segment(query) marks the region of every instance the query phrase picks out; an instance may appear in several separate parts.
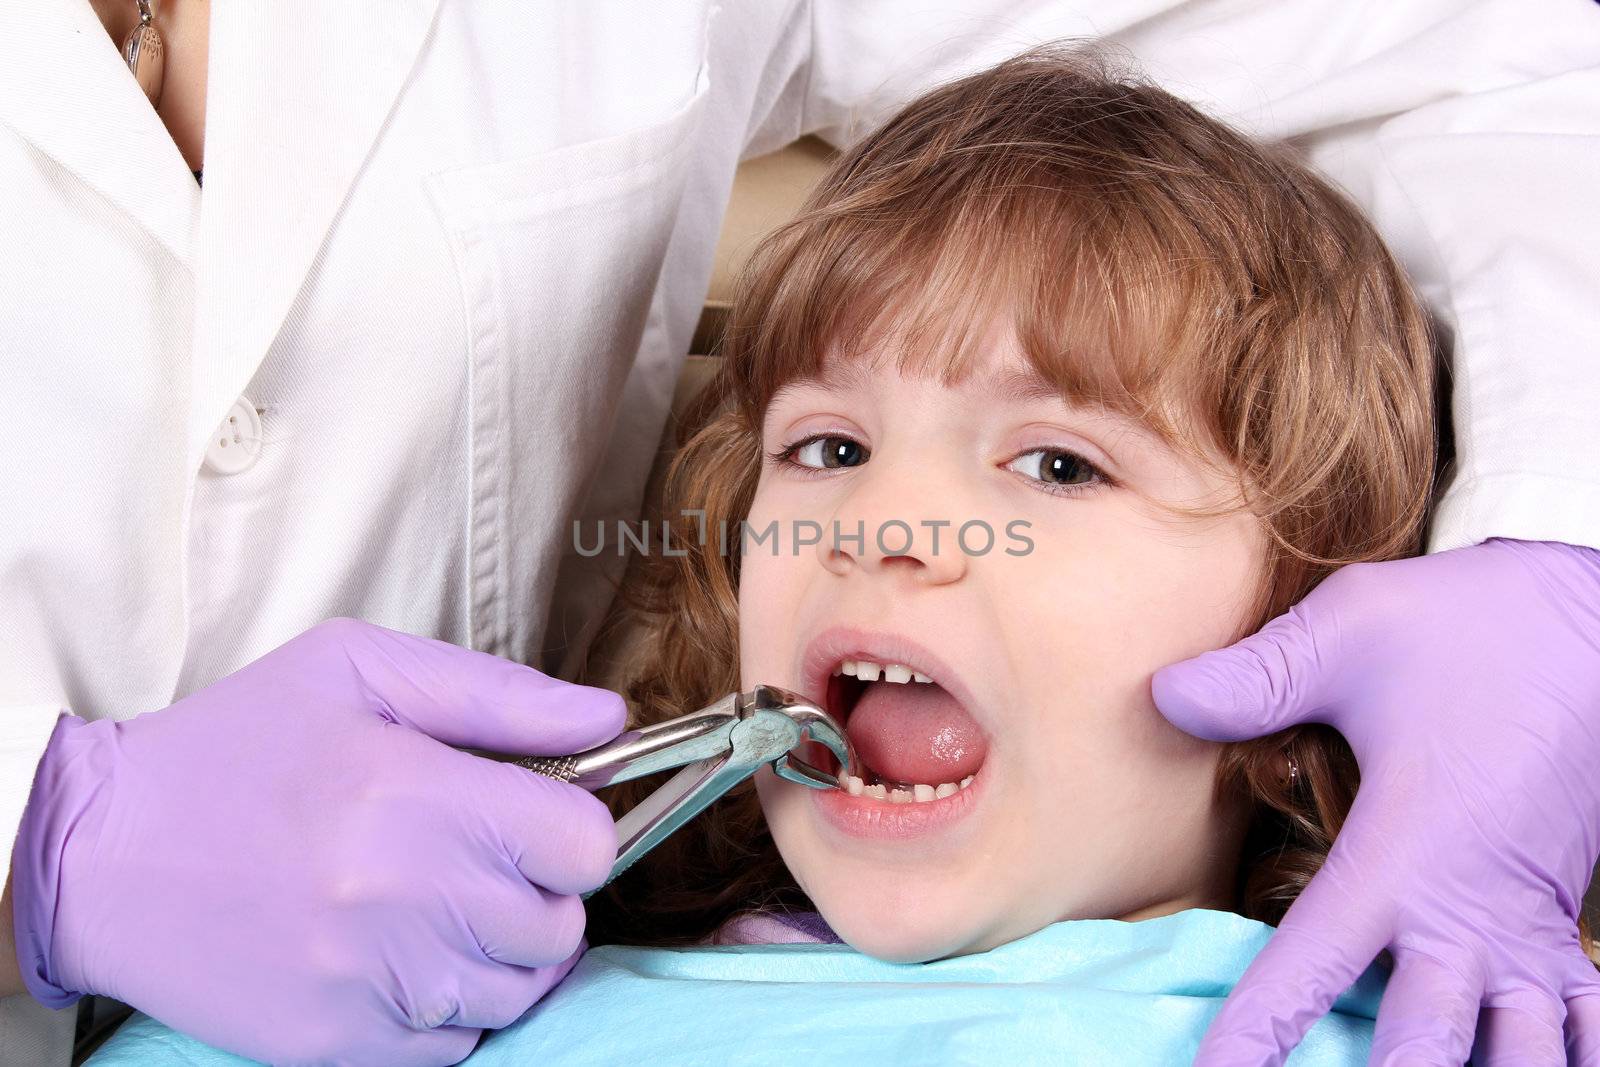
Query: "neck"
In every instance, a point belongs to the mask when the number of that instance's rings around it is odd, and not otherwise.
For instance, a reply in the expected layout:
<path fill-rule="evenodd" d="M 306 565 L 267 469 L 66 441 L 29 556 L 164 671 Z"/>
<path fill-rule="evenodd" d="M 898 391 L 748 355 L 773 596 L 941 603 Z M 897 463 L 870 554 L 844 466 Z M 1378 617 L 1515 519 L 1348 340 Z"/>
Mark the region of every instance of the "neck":
<path fill-rule="evenodd" d="M 120 47 L 123 40 L 139 22 L 138 5 L 132 0 L 89 0 L 91 6 L 110 37 Z"/>
<path fill-rule="evenodd" d="M 200 169 L 203 161 L 206 77 L 208 68 L 209 4 L 203 0 L 162 0 L 156 7 L 156 26 L 165 44 L 165 78 L 157 112 L 192 171 Z M 135 0 L 88 0 L 117 49 L 139 23 L 139 8 Z"/>

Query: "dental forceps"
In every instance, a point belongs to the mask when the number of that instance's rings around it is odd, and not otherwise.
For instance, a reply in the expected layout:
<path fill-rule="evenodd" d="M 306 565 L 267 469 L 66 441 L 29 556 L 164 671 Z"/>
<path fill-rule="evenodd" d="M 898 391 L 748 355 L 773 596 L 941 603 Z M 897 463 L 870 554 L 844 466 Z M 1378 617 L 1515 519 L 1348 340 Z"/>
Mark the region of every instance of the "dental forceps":
<path fill-rule="evenodd" d="M 839 760 L 841 773 L 858 771 L 856 757 L 844 729 L 820 707 L 796 693 L 764 684 L 746 692 L 734 692 L 699 710 L 680 717 L 626 731 L 604 744 L 567 756 L 529 757 L 517 761 L 517 765 L 554 779 L 594 790 L 681 766 L 680 771 L 617 822 L 618 855 L 605 884 L 583 895 L 584 900 L 611 882 L 647 852 L 765 764 L 783 779 L 818 789 L 838 788 L 840 776 L 821 770 L 795 755 L 794 750 L 807 739 L 823 743 Z"/>

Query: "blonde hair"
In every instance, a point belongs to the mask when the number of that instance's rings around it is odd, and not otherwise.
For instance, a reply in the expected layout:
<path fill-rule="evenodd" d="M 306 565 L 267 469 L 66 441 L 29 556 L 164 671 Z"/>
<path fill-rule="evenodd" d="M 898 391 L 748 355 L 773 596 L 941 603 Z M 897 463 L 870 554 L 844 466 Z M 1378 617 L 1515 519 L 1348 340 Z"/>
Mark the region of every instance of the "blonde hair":
<path fill-rule="evenodd" d="M 1242 636 L 1291 605 L 1340 564 L 1414 554 L 1420 542 L 1435 462 L 1434 357 L 1426 321 L 1403 273 L 1357 208 L 1279 148 L 1259 145 L 1169 94 L 1076 48 L 1050 45 L 925 94 L 835 162 L 798 216 L 762 243 L 742 279 L 723 344 L 721 370 L 684 424 L 685 440 L 668 473 L 665 515 L 702 508 L 706 528 L 746 516 L 759 478 L 761 414 L 777 389 L 831 359 L 861 359 L 871 350 L 954 377 L 966 372 L 988 323 L 1009 320 L 1032 366 L 1071 398 L 1135 415 L 1172 441 L 1220 458 L 1241 473 L 1241 500 L 1268 533 L 1269 557 Z M 702 939 L 739 909 L 807 906 L 767 834 L 753 787 L 737 789 L 590 903 L 590 940 L 677 945 Z M 1217 788 L 1249 805 L 1251 822 L 1240 870 L 1238 909 L 1274 922 L 1321 862 L 1355 793 L 1357 768 L 1338 734 L 1317 726 L 1227 748 Z M 738 555 L 696 535 L 701 519 L 677 518 L 674 536 L 689 555 L 641 557 L 626 596 L 649 632 L 642 668 L 627 689 L 637 722 L 658 721 L 738 687 Z M 645 790 L 639 785 L 610 798 L 620 811 Z M 1284 780 L 1285 753 L 1299 766 L 1295 782 Z"/>

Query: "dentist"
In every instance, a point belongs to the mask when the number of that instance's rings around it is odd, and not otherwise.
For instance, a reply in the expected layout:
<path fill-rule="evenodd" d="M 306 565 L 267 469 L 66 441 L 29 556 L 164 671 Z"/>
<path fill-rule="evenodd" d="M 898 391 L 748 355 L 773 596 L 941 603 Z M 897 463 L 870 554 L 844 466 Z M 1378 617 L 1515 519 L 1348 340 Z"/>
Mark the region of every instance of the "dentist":
<path fill-rule="evenodd" d="M 535 672 L 577 660 L 606 604 L 607 580 L 567 550 L 570 522 L 634 517 L 709 272 L 736 163 L 815 131 L 838 143 L 924 87 L 1057 37 L 1107 37 L 1168 85 L 1264 136 L 1290 138 L 1366 206 L 1453 337 L 1459 458 L 1433 530 L 1440 556 L 1342 574 L 1255 643 L 1161 677 L 1157 694 L 1175 719 L 1218 737 L 1320 716 L 1347 729 L 1367 776 L 1350 831 L 1213 1033 L 1212 1063 L 1277 1062 L 1345 976 L 1385 944 L 1405 951 L 1382 1029 L 1393 1055 L 1456 1056 L 1481 1000 L 1532 1041 L 1518 1062 L 1557 1062 L 1562 1013 L 1582 1038 L 1591 1003 L 1568 930 L 1600 840 L 1594 554 L 1600 511 L 1592 412 L 1600 408 L 1595 188 L 1600 8 L 1587 0 L 1418 0 L 1388 14 L 1339 2 L 790 0 L 580 5 L 412 0 L 219 4 L 197 0 L 28 0 L 7 5 L 0 77 L 0 635 L 0 839 L 11 843 L 0 947 L 0 1063 L 67 1064 L 78 996 L 114 996 L 218 1046 L 271 1062 L 449 1064 L 469 1054 L 481 1029 L 511 1021 L 562 977 L 581 949 L 581 891 L 602 879 L 615 839 L 595 798 L 458 751 L 461 746 L 535 753 L 583 748 L 621 728 L 620 699 Z"/>

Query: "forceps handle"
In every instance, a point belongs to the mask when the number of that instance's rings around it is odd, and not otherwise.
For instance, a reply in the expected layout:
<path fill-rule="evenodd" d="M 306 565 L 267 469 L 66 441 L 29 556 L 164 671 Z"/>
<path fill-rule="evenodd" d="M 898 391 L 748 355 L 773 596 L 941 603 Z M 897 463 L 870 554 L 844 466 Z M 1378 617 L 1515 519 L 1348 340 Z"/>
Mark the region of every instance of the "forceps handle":
<path fill-rule="evenodd" d="M 627 730 L 610 741 L 581 752 L 564 756 L 530 757 L 515 761 L 518 766 L 591 791 L 725 754 L 729 746 L 727 730 L 738 717 L 736 708 L 737 694 L 732 694 L 707 707 L 674 719 Z"/>
<path fill-rule="evenodd" d="M 690 764 L 616 821 L 618 844 L 617 858 L 604 884 L 580 896 L 587 899 L 614 880 L 668 836 L 684 825 L 758 769 L 760 765 L 749 765 L 730 760 L 725 753 Z"/>
<path fill-rule="evenodd" d="M 618 856 L 605 885 L 616 878 L 641 857 L 765 765 L 772 765 L 802 740 L 803 726 L 782 712 L 765 705 L 771 692 L 758 689 L 753 708 L 739 705 L 740 694 L 733 695 L 738 711 L 733 722 L 717 732 L 720 743 L 716 755 L 691 763 L 617 821 Z"/>

